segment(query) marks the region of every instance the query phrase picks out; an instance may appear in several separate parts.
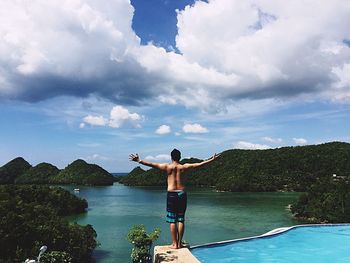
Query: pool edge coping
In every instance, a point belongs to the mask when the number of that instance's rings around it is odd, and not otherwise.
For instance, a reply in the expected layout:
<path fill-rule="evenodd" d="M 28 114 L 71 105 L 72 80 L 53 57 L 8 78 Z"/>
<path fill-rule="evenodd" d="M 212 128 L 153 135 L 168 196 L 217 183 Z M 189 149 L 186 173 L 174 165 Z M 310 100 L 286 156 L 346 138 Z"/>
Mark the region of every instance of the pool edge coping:
<path fill-rule="evenodd" d="M 312 227 L 333 226 L 341 226 L 350 225 L 350 223 L 338 223 L 334 224 L 307 224 L 295 225 L 288 227 L 282 227 L 271 230 L 265 233 L 260 235 L 247 237 L 221 241 L 208 243 L 192 246 L 188 250 L 193 254 L 191 251 L 193 249 L 206 247 L 219 246 L 224 245 L 229 243 L 233 243 L 242 241 L 246 241 L 255 239 L 266 238 L 279 235 L 299 227 L 309 227 L 314 226 Z"/>

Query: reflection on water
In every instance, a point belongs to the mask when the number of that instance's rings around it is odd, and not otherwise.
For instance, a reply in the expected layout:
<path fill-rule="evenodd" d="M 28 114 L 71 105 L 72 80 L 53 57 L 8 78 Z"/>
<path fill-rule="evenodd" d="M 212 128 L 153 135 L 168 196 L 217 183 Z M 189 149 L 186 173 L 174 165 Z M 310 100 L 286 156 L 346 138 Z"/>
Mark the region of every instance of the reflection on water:
<path fill-rule="evenodd" d="M 188 206 L 186 216 L 186 230 L 184 239 L 192 245 L 261 234 L 278 227 L 293 225 L 297 223 L 290 216 L 285 207 L 298 198 L 298 193 L 238 193 L 216 192 L 210 189 L 188 189 Z M 77 195 L 88 200 L 89 206 L 89 212 L 69 218 L 72 222 L 77 222 L 81 224 L 91 224 L 97 232 L 100 245 L 94 253 L 97 263 L 129 262 L 131 247 L 126 238 L 129 228 L 135 224 L 144 224 L 149 232 L 156 227 L 160 227 L 162 232 L 157 244 L 165 244 L 170 243 L 169 225 L 165 222 L 166 189 L 150 187 L 145 188 L 137 187 L 129 187 L 116 183 L 112 186 L 102 187 L 87 187 L 79 186 L 80 191 Z M 76 186 L 63 186 L 72 192 Z"/>

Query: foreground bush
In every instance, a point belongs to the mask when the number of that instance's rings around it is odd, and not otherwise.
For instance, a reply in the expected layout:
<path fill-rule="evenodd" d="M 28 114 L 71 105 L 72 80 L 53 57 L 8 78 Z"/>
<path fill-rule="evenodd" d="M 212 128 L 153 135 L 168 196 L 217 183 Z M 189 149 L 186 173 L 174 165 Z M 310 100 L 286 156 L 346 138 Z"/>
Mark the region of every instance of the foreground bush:
<path fill-rule="evenodd" d="M 159 236 L 161 232 L 159 228 L 154 229 L 154 231 L 148 234 L 145 229 L 144 225 L 140 224 L 142 225 L 135 225 L 130 229 L 127 237 L 128 239 L 134 246 L 132 250 L 131 256 L 132 262 L 145 263 L 152 262 L 152 256 L 150 251 L 153 243 Z"/>
<path fill-rule="evenodd" d="M 56 251 L 51 251 L 51 252 L 44 254 L 43 255 L 40 260 L 41 263 L 72 263 L 73 261 L 72 257 L 67 253 L 66 252 Z"/>

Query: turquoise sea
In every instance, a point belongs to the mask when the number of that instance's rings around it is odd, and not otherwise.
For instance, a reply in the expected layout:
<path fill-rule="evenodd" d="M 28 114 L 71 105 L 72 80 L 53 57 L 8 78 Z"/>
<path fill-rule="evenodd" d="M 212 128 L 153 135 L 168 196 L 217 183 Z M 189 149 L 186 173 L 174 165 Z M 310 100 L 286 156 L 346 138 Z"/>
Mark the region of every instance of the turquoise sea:
<path fill-rule="evenodd" d="M 184 239 L 192 245 L 225 240 L 261 234 L 278 227 L 293 225 L 299 223 L 291 218 L 286 206 L 298 198 L 299 193 L 239 193 L 217 192 L 212 189 L 195 188 L 187 189 L 188 195 L 188 204 L 186 216 L 186 227 Z M 165 222 L 166 188 L 129 187 L 116 183 L 112 186 L 102 187 L 87 187 L 79 186 L 80 192 L 75 194 L 88 200 L 89 208 L 87 213 L 68 218 L 73 222 L 81 224 L 91 224 L 97 232 L 100 245 L 94 252 L 94 257 L 98 263 L 130 262 L 130 256 L 131 246 L 126 239 L 129 228 L 136 224 L 144 224 L 149 232 L 159 226 L 162 231 L 161 235 L 156 244 L 170 244 L 169 225 Z M 65 186 L 64 188 L 72 192 L 78 186 Z"/>

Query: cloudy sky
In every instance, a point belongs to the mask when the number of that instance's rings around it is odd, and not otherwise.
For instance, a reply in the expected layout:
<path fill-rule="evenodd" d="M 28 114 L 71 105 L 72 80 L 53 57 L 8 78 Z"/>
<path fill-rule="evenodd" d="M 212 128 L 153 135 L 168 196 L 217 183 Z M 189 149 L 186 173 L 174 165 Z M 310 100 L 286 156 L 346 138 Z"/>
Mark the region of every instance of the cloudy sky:
<path fill-rule="evenodd" d="M 110 172 L 129 172 L 136 164 L 128 162 L 128 154 L 137 152 L 143 157 L 153 161 L 168 162 L 171 149 L 180 148 L 184 157 L 208 158 L 212 153 L 234 148 L 249 149 L 264 149 L 292 145 L 316 144 L 335 140 L 350 142 L 350 2 L 342 0 L 296 0 L 292 1 L 268 0 L 176 0 L 107 0 L 53 0 L 47 1 L 1 0 L 0 5 L 0 166 L 18 156 L 22 156 L 34 165 L 45 160 L 61 168 L 78 158 L 101 165 Z"/>

